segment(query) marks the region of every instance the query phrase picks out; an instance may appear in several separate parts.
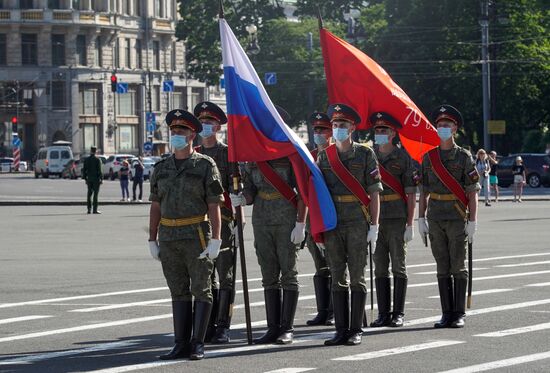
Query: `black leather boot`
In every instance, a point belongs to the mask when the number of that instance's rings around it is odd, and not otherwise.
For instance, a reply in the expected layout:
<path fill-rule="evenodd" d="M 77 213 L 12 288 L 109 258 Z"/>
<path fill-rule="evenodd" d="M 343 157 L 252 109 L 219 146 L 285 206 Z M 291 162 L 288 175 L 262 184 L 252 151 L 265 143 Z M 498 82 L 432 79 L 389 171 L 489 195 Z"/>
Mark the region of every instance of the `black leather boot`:
<path fill-rule="evenodd" d="M 396 277 L 394 280 L 394 287 L 393 306 L 392 319 L 390 325 L 392 327 L 399 327 L 403 326 L 404 318 L 404 310 L 406 294 L 408 279 Z"/>
<path fill-rule="evenodd" d="M 190 360 L 200 360 L 204 358 L 204 340 L 208 326 L 209 321 L 212 309 L 212 303 L 200 301 L 195 301 L 194 307 L 193 324 L 193 334 L 191 340 L 191 347 Z"/>
<path fill-rule="evenodd" d="M 336 332 L 332 338 L 324 342 L 324 345 L 328 346 L 343 345 L 346 343 L 348 337 L 349 327 L 349 293 L 346 289 L 346 291 L 333 291 L 332 294 L 334 314 Z"/>
<path fill-rule="evenodd" d="M 262 336 L 258 338 L 253 340 L 253 344 L 266 344 L 275 343 L 279 335 L 281 314 L 281 289 L 264 289 L 264 295 L 266 312 L 266 316 L 268 328 L 267 332 Z"/>
<path fill-rule="evenodd" d="M 363 323 L 363 319 L 365 312 L 365 307 L 367 295 L 366 292 L 358 291 L 351 291 L 351 316 L 350 329 L 346 343 L 346 345 L 357 345 L 361 344 L 363 332 L 362 327 Z"/>
<path fill-rule="evenodd" d="M 316 299 L 317 309 L 317 315 L 312 319 L 306 322 L 307 325 L 325 325 L 328 319 L 329 313 L 330 295 L 329 278 L 316 275 L 313 278 Z"/>
<path fill-rule="evenodd" d="M 369 324 L 372 327 L 380 327 L 389 326 L 392 320 L 392 317 L 390 313 L 391 299 L 391 293 L 390 278 L 383 277 L 385 278 L 375 278 L 376 291 L 378 310 L 378 318 Z"/>
<path fill-rule="evenodd" d="M 216 330 L 216 322 L 218 311 L 218 307 L 219 289 L 212 287 L 212 310 L 209 321 L 206 333 L 204 340 L 205 343 L 210 343 L 215 334 Z"/>
<path fill-rule="evenodd" d="M 192 327 L 192 301 L 172 301 L 175 344 L 171 351 L 167 354 L 159 356 L 159 359 L 164 360 L 171 360 L 185 358 L 189 358 L 191 351 L 191 347 L 190 343 Z"/>
<path fill-rule="evenodd" d="M 334 325 L 334 314 L 333 307 L 332 290 L 331 292 L 332 285 L 332 281 L 330 277 L 329 278 L 329 287 L 328 285 L 329 290 L 328 294 L 329 302 L 327 319 L 325 323 L 325 325 Z"/>
<path fill-rule="evenodd" d="M 298 301 L 298 297 L 299 293 L 298 290 L 287 290 L 283 290 L 283 294 L 282 315 L 280 333 L 276 341 L 277 344 L 289 344 L 293 342 L 293 325 Z"/>
<path fill-rule="evenodd" d="M 453 287 L 452 278 L 438 278 L 438 284 L 440 296 L 441 305 L 442 309 L 442 317 L 440 321 L 434 324 L 434 328 L 447 328 L 451 325 L 453 318 Z"/>
<path fill-rule="evenodd" d="M 454 311 L 453 320 L 451 324 L 451 328 L 463 328 L 465 323 L 465 305 L 466 301 L 467 279 L 458 279 L 454 278 Z"/>
<path fill-rule="evenodd" d="M 232 295 L 233 291 L 228 289 L 220 289 L 218 297 L 218 311 L 216 321 L 216 331 L 214 336 L 211 340 L 211 343 L 220 344 L 228 343 L 230 341 L 229 332 L 231 317 L 230 313 L 231 313 L 230 307 L 233 294 Z"/>

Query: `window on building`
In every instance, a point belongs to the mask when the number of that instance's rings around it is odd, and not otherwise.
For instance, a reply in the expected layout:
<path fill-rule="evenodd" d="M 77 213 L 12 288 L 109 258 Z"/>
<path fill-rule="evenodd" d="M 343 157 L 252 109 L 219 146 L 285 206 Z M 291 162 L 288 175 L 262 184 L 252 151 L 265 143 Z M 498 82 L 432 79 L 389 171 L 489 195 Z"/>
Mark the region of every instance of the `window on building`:
<path fill-rule="evenodd" d="M 172 94 L 172 107 L 180 108 L 184 108 L 187 107 L 186 96 L 184 92 L 182 91 L 174 91 Z"/>
<path fill-rule="evenodd" d="M 117 129 L 118 133 L 117 140 L 118 144 L 117 148 L 122 152 L 133 152 L 137 150 L 136 142 L 137 136 L 136 125 L 119 124 Z"/>
<path fill-rule="evenodd" d="M 93 124 L 83 123 L 85 124 L 80 124 L 82 136 L 82 149 L 88 150 L 92 146 L 99 146 L 99 129 L 97 124 Z"/>
<path fill-rule="evenodd" d="M 51 103 L 52 109 L 57 110 L 67 110 L 66 90 L 66 86 L 65 81 L 51 81 Z"/>
<path fill-rule="evenodd" d="M 136 91 L 133 89 L 129 89 L 128 93 L 122 94 L 117 94 L 115 95 L 117 102 L 117 115 L 126 116 L 133 116 L 137 115 L 136 102 Z"/>
<path fill-rule="evenodd" d="M 113 49 L 114 49 L 113 53 L 114 59 L 113 66 L 120 68 L 120 50 L 119 43 L 118 39 L 116 40 L 115 40 Z"/>
<path fill-rule="evenodd" d="M 57 66 L 61 65 L 65 65 L 65 35 L 61 34 L 51 34 L 52 56 L 52 65 Z"/>
<path fill-rule="evenodd" d="M 87 52 L 86 35 L 78 35 L 76 39 L 76 60 L 78 65 L 83 65 L 83 66 L 87 65 Z"/>
<path fill-rule="evenodd" d="M 156 112 L 160 112 L 161 111 L 160 106 L 160 86 L 157 85 L 152 87 L 151 92 L 151 100 L 152 110 Z"/>
<path fill-rule="evenodd" d="M 160 42 L 158 41 L 153 41 L 153 69 L 156 70 L 160 70 Z"/>
<path fill-rule="evenodd" d="M 37 65 L 37 34 L 21 34 L 22 64 L 24 65 Z"/>
<path fill-rule="evenodd" d="M 97 36 L 95 42 L 95 65 L 98 66 L 102 66 L 102 44 L 101 37 L 99 36 Z"/>
<path fill-rule="evenodd" d="M 126 68 L 130 68 L 132 67 L 131 54 L 131 39 L 125 39 L 125 66 Z"/>
<path fill-rule="evenodd" d="M 134 15 L 136 16 L 140 16 L 142 15 L 141 6 L 141 1 L 139 0 L 133 0 L 134 8 Z"/>
<path fill-rule="evenodd" d="M 62 9 L 61 4 L 61 0 L 48 0 L 48 8 L 51 9 Z"/>
<path fill-rule="evenodd" d="M 20 9 L 32 9 L 34 8 L 33 4 L 33 0 L 20 0 Z"/>
<path fill-rule="evenodd" d="M 173 71 L 177 70 L 176 64 L 177 58 L 177 46 L 176 42 L 174 42 L 172 43 L 171 54 L 171 68 Z"/>
<path fill-rule="evenodd" d="M 101 110 L 100 111 L 99 89 L 87 85 L 83 85 L 79 87 L 80 105 L 80 109 L 79 114 L 84 115 L 99 115 Z"/>
<path fill-rule="evenodd" d="M 154 14 L 156 18 L 166 18 L 167 16 L 167 11 L 166 7 L 167 3 L 166 0 L 154 0 Z"/>
<path fill-rule="evenodd" d="M 134 48 L 135 48 L 136 60 L 136 66 L 138 69 L 142 69 L 142 47 L 141 40 L 136 38 Z"/>
<path fill-rule="evenodd" d="M 7 49 L 6 38 L 6 34 L 0 34 L 0 65 L 6 65 L 7 63 Z"/>

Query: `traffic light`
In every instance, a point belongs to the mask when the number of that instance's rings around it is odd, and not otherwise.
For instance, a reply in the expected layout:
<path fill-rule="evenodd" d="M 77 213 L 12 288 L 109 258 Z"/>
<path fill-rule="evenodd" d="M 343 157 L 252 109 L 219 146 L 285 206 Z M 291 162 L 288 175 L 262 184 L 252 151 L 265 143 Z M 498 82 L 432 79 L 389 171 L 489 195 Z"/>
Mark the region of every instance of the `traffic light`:
<path fill-rule="evenodd" d="M 117 77 L 114 72 L 111 76 L 111 91 L 113 92 L 117 92 Z"/>
<path fill-rule="evenodd" d="M 13 116 L 11 119 L 12 127 L 12 132 L 17 132 L 17 128 L 18 120 L 17 116 Z"/>

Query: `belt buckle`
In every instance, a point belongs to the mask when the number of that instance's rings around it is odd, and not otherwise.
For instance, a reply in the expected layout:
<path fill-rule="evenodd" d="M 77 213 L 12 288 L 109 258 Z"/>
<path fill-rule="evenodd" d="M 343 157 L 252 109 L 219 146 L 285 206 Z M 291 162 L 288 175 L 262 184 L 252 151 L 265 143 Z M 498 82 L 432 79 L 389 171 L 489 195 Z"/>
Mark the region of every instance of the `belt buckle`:
<path fill-rule="evenodd" d="M 172 226 L 177 226 L 177 219 L 170 219 Z"/>

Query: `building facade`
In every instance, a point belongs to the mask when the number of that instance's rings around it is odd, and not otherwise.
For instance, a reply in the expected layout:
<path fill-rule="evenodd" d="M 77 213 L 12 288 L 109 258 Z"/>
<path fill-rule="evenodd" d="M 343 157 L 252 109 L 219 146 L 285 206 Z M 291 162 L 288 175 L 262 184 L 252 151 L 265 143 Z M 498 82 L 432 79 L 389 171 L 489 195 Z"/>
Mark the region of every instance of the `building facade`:
<path fill-rule="evenodd" d="M 76 157 L 87 152 L 91 145 L 96 145 L 104 154 L 121 153 L 142 154 L 144 141 L 152 141 L 155 145 L 155 153 L 163 153 L 169 136 L 163 117 L 171 108 L 193 108 L 195 104 L 207 98 L 208 91 L 204 84 L 186 77 L 184 43 L 176 41 L 175 32 L 178 13 L 176 0 L 0 0 L 0 152 L 9 153 L 12 135 L 12 119 L 17 118 L 16 130 L 22 140 L 22 160 L 31 160 L 38 148 L 59 140 L 72 142 L 73 152 Z M 128 83 L 126 93 L 112 93 L 111 88 L 111 77 L 114 73 L 119 83 Z M 147 130 L 146 115 L 149 111 L 155 113 L 157 125 L 152 133 Z M 173 82 L 173 90 L 165 93 L 165 82 Z"/>

